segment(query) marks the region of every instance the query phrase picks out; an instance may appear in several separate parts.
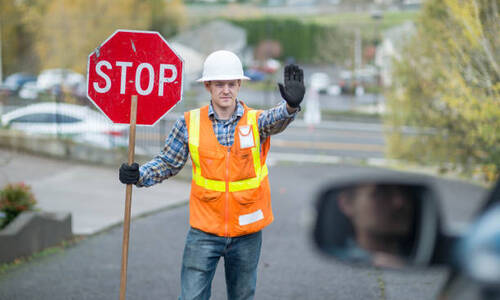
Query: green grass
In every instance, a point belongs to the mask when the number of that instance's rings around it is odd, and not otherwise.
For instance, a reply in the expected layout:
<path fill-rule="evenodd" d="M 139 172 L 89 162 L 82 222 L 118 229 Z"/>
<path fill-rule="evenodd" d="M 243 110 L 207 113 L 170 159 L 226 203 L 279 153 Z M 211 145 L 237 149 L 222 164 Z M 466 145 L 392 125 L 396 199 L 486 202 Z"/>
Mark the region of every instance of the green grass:
<path fill-rule="evenodd" d="M 261 91 L 274 91 L 276 88 L 276 82 L 272 81 L 269 81 L 265 80 L 267 81 L 248 81 L 244 83 L 244 87 L 252 90 Z"/>
<path fill-rule="evenodd" d="M 403 23 L 409 20 L 415 20 L 418 15 L 418 11 L 404 11 L 400 12 L 390 12 L 384 13 L 383 18 L 375 20 L 369 12 L 353 13 L 327 14 L 308 17 L 303 18 L 304 21 L 309 21 L 324 25 L 352 26 L 365 27 L 369 28 L 378 27 L 383 30 Z"/>
<path fill-rule="evenodd" d="M 380 300 L 386 300 L 385 283 L 384 279 L 383 279 L 381 271 L 379 271 L 377 275 L 377 280 L 380 292 Z"/>
<path fill-rule="evenodd" d="M 4 274 L 24 264 L 33 260 L 42 258 L 56 254 L 64 252 L 65 249 L 77 244 L 85 238 L 82 236 L 74 236 L 73 238 L 63 241 L 59 244 L 55 246 L 47 248 L 30 256 L 26 257 L 21 257 L 17 258 L 13 261 L 8 263 L 4 263 L 0 264 L 0 275 Z"/>
<path fill-rule="evenodd" d="M 342 121 L 347 120 L 363 122 L 363 121 L 370 122 L 381 122 L 381 115 L 376 113 L 368 113 L 353 111 L 344 111 L 326 110 L 322 110 L 321 113 L 322 119 L 327 120 Z"/>

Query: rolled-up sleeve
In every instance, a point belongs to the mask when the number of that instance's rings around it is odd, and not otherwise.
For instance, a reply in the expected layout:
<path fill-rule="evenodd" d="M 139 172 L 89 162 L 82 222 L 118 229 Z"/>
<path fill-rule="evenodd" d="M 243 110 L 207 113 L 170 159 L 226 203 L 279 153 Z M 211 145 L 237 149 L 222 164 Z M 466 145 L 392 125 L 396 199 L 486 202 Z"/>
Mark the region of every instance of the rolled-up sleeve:
<path fill-rule="evenodd" d="M 263 140 L 272 135 L 277 134 L 283 131 L 295 118 L 295 117 L 300 110 L 300 108 L 295 112 L 291 114 L 288 113 L 286 106 L 286 101 L 282 100 L 278 105 L 270 109 L 263 111 L 259 116 L 258 122 L 259 132 L 261 140 Z"/>
<path fill-rule="evenodd" d="M 139 187 L 146 187 L 151 186 L 177 174 L 184 166 L 187 160 L 189 153 L 187 128 L 184 117 L 183 115 L 176 122 L 165 142 L 165 148 L 150 161 L 140 167 L 140 178 L 136 185 Z"/>

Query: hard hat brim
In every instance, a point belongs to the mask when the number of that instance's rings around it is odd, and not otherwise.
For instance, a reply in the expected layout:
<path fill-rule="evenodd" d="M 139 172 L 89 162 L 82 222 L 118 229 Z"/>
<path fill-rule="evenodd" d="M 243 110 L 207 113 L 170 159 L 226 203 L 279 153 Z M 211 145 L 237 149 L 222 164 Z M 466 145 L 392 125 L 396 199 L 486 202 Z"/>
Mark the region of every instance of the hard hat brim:
<path fill-rule="evenodd" d="M 252 80 L 248 77 L 243 75 L 239 76 L 229 75 L 227 76 L 213 76 L 203 77 L 198 79 L 197 82 L 201 82 L 219 80 Z"/>

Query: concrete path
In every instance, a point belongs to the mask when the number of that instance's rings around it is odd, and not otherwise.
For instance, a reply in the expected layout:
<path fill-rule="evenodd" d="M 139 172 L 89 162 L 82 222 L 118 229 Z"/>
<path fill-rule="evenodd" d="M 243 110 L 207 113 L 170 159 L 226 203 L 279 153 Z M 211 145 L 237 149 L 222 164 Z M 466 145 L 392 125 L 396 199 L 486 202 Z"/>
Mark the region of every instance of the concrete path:
<path fill-rule="evenodd" d="M 124 221 L 125 186 L 118 181 L 118 167 L 99 166 L 34 156 L 0 149 L 0 187 L 10 182 L 24 182 L 32 186 L 33 191 L 38 203 L 37 207 L 43 211 L 54 212 L 70 212 L 72 216 L 72 228 L 74 234 L 92 234 Z M 172 179 L 149 188 L 133 188 L 132 205 L 132 217 L 135 217 L 188 201 L 190 182 L 183 180 Z"/>

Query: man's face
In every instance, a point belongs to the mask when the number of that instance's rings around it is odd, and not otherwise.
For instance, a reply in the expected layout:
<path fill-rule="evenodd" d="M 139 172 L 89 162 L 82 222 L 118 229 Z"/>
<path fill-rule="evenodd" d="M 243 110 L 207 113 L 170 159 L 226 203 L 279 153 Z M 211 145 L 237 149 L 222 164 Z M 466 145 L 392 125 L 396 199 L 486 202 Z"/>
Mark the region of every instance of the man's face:
<path fill-rule="evenodd" d="M 205 87 L 207 91 L 211 94 L 212 104 L 217 107 L 222 109 L 229 108 L 234 105 L 240 88 L 241 80 L 220 80 L 214 81 L 205 82 Z"/>
<path fill-rule="evenodd" d="M 377 186 L 372 184 L 368 184 L 357 187 L 349 198 L 341 201 L 342 210 L 346 215 L 352 221 L 356 231 L 361 230 L 379 236 L 393 235 L 398 236 L 405 236 L 410 234 L 413 218 L 414 203 L 405 194 L 403 187 L 391 186 Z"/>

